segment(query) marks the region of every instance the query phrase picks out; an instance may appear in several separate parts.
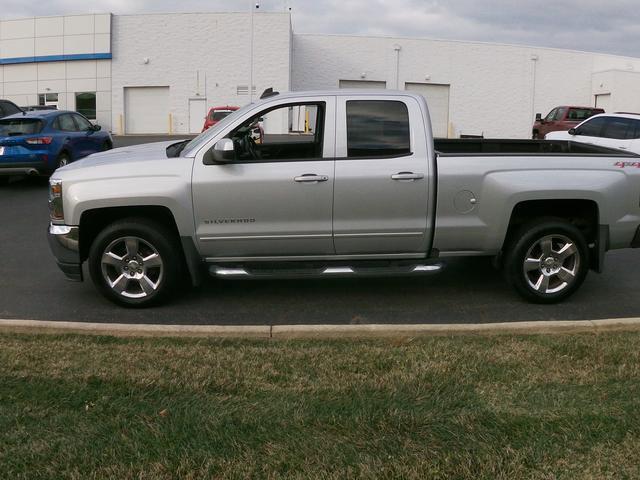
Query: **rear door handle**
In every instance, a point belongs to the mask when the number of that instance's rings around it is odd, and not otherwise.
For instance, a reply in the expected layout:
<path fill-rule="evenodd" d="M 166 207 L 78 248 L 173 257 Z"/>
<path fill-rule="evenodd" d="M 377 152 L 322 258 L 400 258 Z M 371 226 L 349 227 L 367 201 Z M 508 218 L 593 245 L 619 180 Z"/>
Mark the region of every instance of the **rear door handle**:
<path fill-rule="evenodd" d="M 324 182 L 328 181 L 329 177 L 328 176 L 312 174 L 304 174 L 300 176 L 294 177 L 294 181 L 300 183 L 313 183 Z"/>
<path fill-rule="evenodd" d="M 422 179 L 424 178 L 424 174 L 419 173 L 407 172 L 400 172 L 391 176 L 391 179 L 398 181 L 413 181 L 417 180 Z"/>

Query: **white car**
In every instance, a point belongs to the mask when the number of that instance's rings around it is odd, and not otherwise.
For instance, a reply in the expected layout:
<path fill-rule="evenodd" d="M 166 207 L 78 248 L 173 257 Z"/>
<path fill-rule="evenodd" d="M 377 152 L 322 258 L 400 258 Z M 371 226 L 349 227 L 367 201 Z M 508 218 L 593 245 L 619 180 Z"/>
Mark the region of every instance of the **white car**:
<path fill-rule="evenodd" d="M 621 149 L 635 153 L 640 154 L 640 114 L 615 113 L 609 114 L 605 113 L 591 117 L 568 131 L 557 131 L 548 133 L 545 137 L 546 140 L 566 140 L 597 145 L 605 147 Z"/>

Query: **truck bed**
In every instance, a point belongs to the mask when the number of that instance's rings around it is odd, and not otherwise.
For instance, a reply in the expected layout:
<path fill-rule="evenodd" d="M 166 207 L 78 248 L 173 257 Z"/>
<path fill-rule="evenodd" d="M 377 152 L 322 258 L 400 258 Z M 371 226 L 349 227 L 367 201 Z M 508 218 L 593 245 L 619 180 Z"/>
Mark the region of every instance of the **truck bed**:
<path fill-rule="evenodd" d="M 493 155 L 516 155 L 520 154 L 527 155 L 533 154 L 554 155 L 587 155 L 626 156 L 636 157 L 637 155 L 632 153 L 591 144 L 559 140 L 541 140 L 487 139 L 476 138 L 468 139 L 436 139 L 434 141 L 436 151 L 441 156 L 454 155 L 458 156 L 465 155 L 471 156 L 488 154 Z"/>

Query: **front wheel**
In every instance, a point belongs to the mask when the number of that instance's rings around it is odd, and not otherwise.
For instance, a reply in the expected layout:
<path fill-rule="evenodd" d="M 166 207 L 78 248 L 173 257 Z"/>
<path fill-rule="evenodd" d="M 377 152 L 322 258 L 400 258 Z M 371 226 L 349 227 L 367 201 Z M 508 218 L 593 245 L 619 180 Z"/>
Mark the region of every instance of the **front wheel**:
<path fill-rule="evenodd" d="M 569 297 L 579 288 L 585 279 L 589 269 L 588 246 L 581 231 L 571 224 L 560 219 L 548 219 L 525 225 L 515 236 L 515 240 L 507 252 L 505 266 L 505 274 L 509 282 L 525 299 L 537 303 L 557 303 Z"/>
<path fill-rule="evenodd" d="M 134 218 L 118 221 L 108 226 L 97 236 L 91 247 L 88 261 L 91 278 L 98 289 L 106 298 L 117 304 L 128 307 L 148 307 L 166 300 L 180 278 L 182 262 L 179 245 L 171 231 L 162 225 L 142 218 Z"/>

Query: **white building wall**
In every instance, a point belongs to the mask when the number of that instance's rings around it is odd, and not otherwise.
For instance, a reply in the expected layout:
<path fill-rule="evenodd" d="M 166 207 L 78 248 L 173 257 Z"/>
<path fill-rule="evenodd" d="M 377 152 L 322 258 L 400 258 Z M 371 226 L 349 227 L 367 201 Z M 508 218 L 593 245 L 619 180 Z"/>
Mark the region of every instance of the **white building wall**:
<path fill-rule="evenodd" d="M 96 92 L 96 122 L 106 129 L 111 129 L 111 59 L 82 59 L 98 54 L 103 56 L 111 53 L 111 14 L 91 14 L 70 16 L 46 17 L 0 21 L 0 95 L 21 106 L 38 105 L 38 94 L 58 93 L 58 109 L 75 110 L 75 93 Z"/>
<path fill-rule="evenodd" d="M 339 80 L 360 80 L 386 81 L 388 88 L 404 88 L 405 82 L 450 85 L 449 135 L 455 137 L 461 134 L 482 134 L 486 137 L 528 138 L 536 112 L 545 114 L 555 106 L 565 104 L 594 105 L 592 74 L 605 69 L 619 68 L 640 70 L 640 59 L 542 48 L 462 42 L 399 38 L 294 34 L 292 86 L 294 90 L 338 88 Z M 640 99 L 640 90 L 636 89 L 625 94 Z M 630 89 L 630 83 L 618 82 L 621 88 Z M 396 56 L 399 47 L 399 62 Z"/>
<path fill-rule="evenodd" d="M 123 15 L 113 17 L 113 50 L 112 73 L 113 115 L 114 133 L 126 131 L 124 105 L 124 87 L 169 86 L 170 92 L 171 133 L 189 133 L 189 98 L 206 97 L 206 106 L 231 105 L 241 106 L 249 102 L 249 94 L 238 94 L 239 87 L 248 87 L 250 74 L 250 15 L 246 13 L 188 13 L 178 14 Z M 255 13 L 254 18 L 254 34 L 253 77 L 257 97 L 267 87 L 282 91 L 290 90 L 290 63 L 291 41 L 290 15 L 283 13 Z"/>

